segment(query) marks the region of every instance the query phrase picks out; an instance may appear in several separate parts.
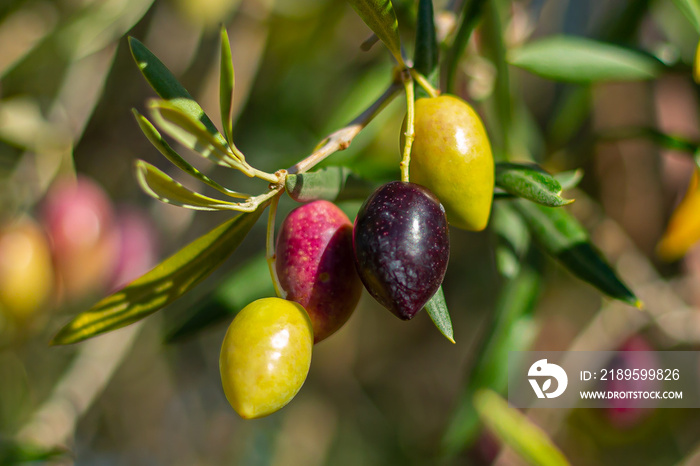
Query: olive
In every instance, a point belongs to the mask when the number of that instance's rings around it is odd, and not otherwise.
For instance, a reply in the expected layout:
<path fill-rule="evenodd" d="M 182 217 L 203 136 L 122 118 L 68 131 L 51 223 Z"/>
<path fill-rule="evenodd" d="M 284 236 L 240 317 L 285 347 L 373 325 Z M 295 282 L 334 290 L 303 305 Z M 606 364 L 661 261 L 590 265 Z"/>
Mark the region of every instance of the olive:
<path fill-rule="evenodd" d="M 377 301 L 401 319 L 408 320 L 415 316 L 438 289 L 444 279 L 449 257 L 449 237 L 447 221 L 444 210 L 437 198 L 426 188 L 413 183 L 395 181 L 381 186 L 362 205 L 355 221 L 353 241 L 357 269 L 364 286 Z"/>
<path fill-rule="evenodd" d="M 0 228 L 0 308 L 18 321 L 27 319 L 46 305 L 52 294 L 54 277 L 50 251 L 48 241 L 42 229 L 29 217 L 24 217 Z"/>
<path fill-rule="evenodd" d="M 53 257 L 60 284 L 62 296 L 70 301 L 78 300 L 90 294 L 104 290 L 107 286 L 116 264 L 118 251 L 118 235 L 115 228 L 114 211 L 111 201 L 99 184 L 86 176 L 78 176 L 77 179 L 64 178 L 57 181 L 50 187 L 42 206 L 42 222 L 50 238 Z"/>
<path fill-rule="evenodd" d="M 307 311 L 312 323 L 315 343 L 321 341 L 335 332 L 347 321 L 358 303 L 362 290 L 362 285 L 355 269 L 353 260 L 352 237 L 352 224 L 344 212 L 331 202 L 320 200 L 303 205 L 293 210 L 285 219 L 281 226 L 276 247 L 276 270 L 282 287 L 287 293 L 286 298 L 300 303 Z"/>
<path fill-rule="evenodd" d="M 450 224 L 461 229 L 477 231 L 482 230 L 486 227 L 490 215 L 494 186 L 494 161 L 488 137 L 480 118 L 470 105 L 455 96 L 443 95 L 438 97 L 418 99 L 415 104 L 415 119 L 414 124 L 415 138 L 412 148 L 410 168 L 410 180 L 428 188 L 440 199 L 444 207 Z"/>
<path fill-rule="evenodd" d="M 158 256 L 158 238 L 156 229 L 147 213 L 133 206 L 121 208 L 117 213 L 115 220 L 118 239 L 117 258 L 110 280 L 110 287 L 114 290 L 121 288 L 125 285 L 148 271 L 156 264 Z"/>
<path fill-rule="evenodd" d="M 227 399 L 236 412 L 245 419 L 257 418 L 269 415 L 285 406 L 298 392 L 306 379 L 310 366 L 313 343 L 312 327 L 307 313 L 300 304 L 279 298 L 263 298 L 250 303 L 240 311 L 229 326 L 222 344 L 219 363 L 223 389 Z"/>

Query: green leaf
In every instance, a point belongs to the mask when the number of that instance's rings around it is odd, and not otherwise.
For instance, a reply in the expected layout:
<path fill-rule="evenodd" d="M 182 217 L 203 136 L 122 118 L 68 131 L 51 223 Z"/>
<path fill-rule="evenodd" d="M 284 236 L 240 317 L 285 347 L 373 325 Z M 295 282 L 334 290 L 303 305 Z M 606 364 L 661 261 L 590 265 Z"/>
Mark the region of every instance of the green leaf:
<path fill-rule="evenodd" d="M 674 0 L 674 3 L 678 9 L 682 12 L 691 23 L 697 32 L 700 33 L 700 3 L 696 0 Z"/>
<path fill-rule="evenodd" d="M 226 319 L 230 319 L 248 304 L 258 299 L 275 295 L 274 287 L 271 280 L 265 254 L 261 254 L 247 262 L 233 272 L 217 286 L 213 293 L 208 293 L 201 304 L 188 308 L 185 314 L 179 318 L 168 333 L 165 341 L 172 342 L 184 339 L 209 326 Z"/>
<path fill-rule="evenodd" d="M 226 146 L 226 140 L 219 132 L 210 119 L 199 105 L 159 59 L 139 41 L 133 37 L 129 37 L 129 43 L 133 58 L 147 81 L 159 96 L 165 100 L 169 100 L 192 119 L 197 120 L 205 127 L 207 132 L 215 138 L 220 145 Z"/>
<path fill-rule="evenodd" d="M 178 98 L 166 101 L 162 100 L 154 100 L 150 102 L 151 116 L 159 127 L 183 145 L 220 165 L 230 167 L 239 167 L 240 163 L 234 156 L 225 140 L 215 128 L 213 133 L 201 121 L 202 112 L 197 118 L 193 116 L 197 111 L 198 104 L 191 100 Z"/>
<path fill-rule="evenodd" d="M 517 49 L 511 50 L 508 55 L 508 60 L 511 64 L 525 69 L 540 76 L 557 81 L 584 83 L 604 81 L 635 81 L 656 78 L 664 68 L 661 62 L 645 54 L 626 48 L 580 37 L 566 36 L 552 36 L 528 43 Z"/>
<path fill-rule="evenodd" d="M 579 183 L 583 177 L 584 173 L 583 169 L 575 169 L 577 170 L 572 170 L 558 173 L 552 176 L 559 182 L 562 187 L 562 190 L 567 190 L 575 188 Z"/>
<path fill-rule="evenodd" d="M 570 464 L 563 454 L 553 443 L 546 433 L 533 423 L 523 414 L 514 408 L 510 407 L 506 401 L 493 391 L 489 390 L 480 390 L 474 396 L 474 404 L 482 420 L 496 436 L 522 458 L 531 464 L 541 466 L 565 466 Z"/>
<path fill-rule="evenodd" d="M 434 19 L 433 4 L 432 0 L 419 0 L 414 57 L 414 68 L 420 73 L 427 77 L 432 75 L 437 66 L 439 50 L 436 37 Z"/>
<path fill-rule="evenodd" d="M 337 201 L 351 199 L 364 199 L 370 194 L 373 188 L 372 184 L 345 167 L 332 166 L 308 173 L 287 175 L 285 183 L 286 191 L 291 198 L 299 202 L 307 202 L 319 200 Z"/>
<path fill-rule="evenodd" d="M 618 128 L 600 133 L 599 137 L 604 140 L 619 140 L 643 138 L 648 139 L 659 146 L 666 149 L 694 153 L 699 149 L 698 143 L 687 139 L 681 136 L 669 134 L 652 127 L 632 127 L 630 128 Z"/>
<path fill-rule="evenodd" d="M 365 23 L 385 45 L 395 58 L 400 66 L 404 66 L 404 61 L 401 52 L 401 45 L 398 30 L 398 22 L 391 0 L 347 0 Z"/>
<path fill-rule="evenodd" d="M 574 86 L 564 90 L 558 99 L 554 109 L 550 116 L 547 131 L 550 146 L 557 148 L 564 146 L 573 138 L 590 117 L 593 98 L 590 84 L 581 86 Z"/>
<path fill-rule="evenodd" d="M 469 447 L 478 437 L 480 430 L 480 421 L 473 402 L 473 396 L 480 389 L 488 388 L 500 393 L 506 392 L 508 381 L 508 361 L 510 352 L 524 350 L 528 348 L 536 336 L 536 325 L 532 315 L 540 293 L 541 272 L 529 265 L 524 265 L 516 276 L 507 282 L 501 291 L 494 312 L 495 319 L 491 326 L 490 333 L 475 352 L 477 359 L 467 383 L 460 397 L 442 441 L 443 452 L 452 456 Z"/>
<path fill-rule="evenodd" d="M 570 271 L 578 277 L 594 286 L 607 295 L 636 307 L 641 307 L 641 302 L 620 279 L 616 273 L 595 248 L 590 241 L 587 233 L 577 220 L 564 209 L 545 207 L 528 201 L 518 200 L 514 204 L 527 223 L 533 236 L 542 248 L 549 254 L 557 259 Z"/>
<path fill-rule="evenodd" d="M 448 50 L 445 61 L 446 65 L 445 67 L 447 75 L 446 84 L 447 92 L 454 92 L 454 82 L 459 63 L 463 56 L 472 33 L 478 22 L 481 18 L 483 10 L 483 6 L 487 0 L 465 0 L 462 5 L 462 12 L 458 29 L 453 42 Z"/>
<path fill-rule="evenodd" d="M 167 204 L 175 205 L 195 210 L 211 211 L 224 210 L 230 210 L 241 211 L 241 204 L 211 198 L 192 191 L 185 187 L 157 168 L 150 164 L 141 160 L 137 160 L 135 165 L 137 180 L 143 191 L 158 200 Z"/>
<path fill-rule="evenodd" d="M 195 240 L 158 265 L 153 269 L 124 288 L 103 299 L 89 310 L 80 314 L 60 330 L 51 343 L 55 346 L 76 343 L 103 333 L 118 329 L 142 319 L 164 307 L 190 290 L 222 264 L 225 260 L 240 244 L 261 215 L 267 204 L 263 204 L 254 212 L 243 214 L 225 222 L 211 231 Z"/>
<path fill-rule="evenodd" d="M 426 304 L 424 308 L 437 328 L 450 342 L 455 343 L 452 324 L 442 288 L 442 286 L 440 286 L 437 291 Z"/>
<path fill-rule="evenodd" d="M 497 163 L 495 169 L 495 184 L 502 189 L 511 194 L 547 206 L 556 207 L 569 204 L 574 200 L 568 200 L 561 197 L 562 188 L 558 181 L 539 167 L 535 165 L 531 165 L 508 163 Z"/>
<path fill-rule="evenodd" d="M 222 24 L 220 33 L 221 37 L 220 75 L 220 101 L 221 119 L 224 132 L 227 141 L 232 145 L 232 121 L 233 95 L 235 87 L 235 77 L 228 34 L 226 29 Z"/>
<path fill-rule="evenodd" d="M 153 145 L 170 161 L 177 167 L 191 176 L 217 190 L 222 193 L 235 198 L 249 198 L 249 195 L 237 192 L 224 187 L 201 172 L 191 165 L 174 150 L 170 146 L 162 137 L 155 127 L 143 116 L 137 110 L 131 109 L 142 131 Z"/>
<path fill-rule="evenodd" d="M 74 62 L 95 53 L 118 40 L 139 22 L 153 4 L 153 0 L 108 0 L 101 2 L 92 2 L 76 5 L 80 8 L 68 18 L 63 18 L 62 23 L 48 40 L 54 53 L 58 50 L 65 54 Z"/>
<path fill-rule="evenodd" d="M 506 154 L 513 154 L 519 132 L 516 124 L 515 105 L 515 96 L 511 89 L 510 70 L 506 60 L 505 25 L 509 18 L 504 11 L 506 4 L 502 2 L 479 0 L 472 0 L 476 2 L 483 1 L 484 5 L 480 7 L 483 15 L 483 21 L 480 31 L 480 42 L 483 46 L 483 56 L 494 65 L 496 71 L 492 98 L 493 102 L 493 112 L 489 112 L 490 126 L 490 137 L 495 159 L 503 159 Z"/>
<path fill-rule="evenodd" d="M 520 263 L 530 246 L 530 235 L 527 226 L 522 218 L 509 203 L 500 203 L 493 207 L 491 221 L 493 230 L 498 236 L 499 240 L 495 250 L 495 255 L 497 267 L 499 271 L 504 277 L 511 278 L 515 277 L 518 273 L 520 269 Z"/>
<path fill-rule="evenodd" d="M 49 463 L 59 462 L 58 460 L 69 455 L 68 451 L 59 447 L 48 448 L 20 442 L 4 437 L 0 437 L 0 464 L 8 465 L 44 462 Z"/>

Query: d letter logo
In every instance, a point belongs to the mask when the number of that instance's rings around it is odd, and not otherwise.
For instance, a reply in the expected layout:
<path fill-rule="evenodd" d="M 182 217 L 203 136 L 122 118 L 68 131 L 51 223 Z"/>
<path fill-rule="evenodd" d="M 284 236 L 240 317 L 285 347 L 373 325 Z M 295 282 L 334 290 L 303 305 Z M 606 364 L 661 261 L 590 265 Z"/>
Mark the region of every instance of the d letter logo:
<path fill-rule="evenodd" d="M 566 389 L 568 382 L 568 378 L 566 372 L 558 365 L 551 363 L 547 363 L 547 359 L 542 359 L 535 362 L 530 368 L 528 372 L 528 377 L 548 377 L 540 387 L 537 379 L 533 378 L 528 379 L 538 398 L 555 398 L 561 395 Z M 556 379 L 557 383 L 556 391 L 548 392 L 551 386 L 552 378 Z"/>

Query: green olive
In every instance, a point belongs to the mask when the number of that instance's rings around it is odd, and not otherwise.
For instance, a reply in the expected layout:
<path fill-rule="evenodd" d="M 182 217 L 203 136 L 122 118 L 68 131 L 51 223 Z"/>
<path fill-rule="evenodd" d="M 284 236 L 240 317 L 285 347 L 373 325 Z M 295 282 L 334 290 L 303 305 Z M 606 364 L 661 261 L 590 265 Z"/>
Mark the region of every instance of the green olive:
<path fill-rule="evenodd" d="M 458 228 L 476 231 L 483 230 L 488 222 L 493 197 L 494 181 L 494 162 L 489 140 L 480 118 L 470 105 L 455 96 L 444 95 L 434 98 L 422 98 L 415 102 L 415 138 L 412 148 L 410 171 L 410 178 L 412 182 L 425 186 L 439 198 L 445 209 L 449 223 Z"/>
<path fill-rule="evenodd" d="M 48 242 L 42 229 L 31 218 L 25 217 L 13 223 L 0 228 L 0 308 L 17 320 L 22 321 L 27 319 L 46 306 L 52 294 L 54 278 L 51 256 Z"/>
<path fill-rule="evenodd" d="M 301 304 L 277 298 L 263 298 L 248 304 L 234 319 L 225 335 L 220 354 L 220 370 L 224 392 L 230 404 L 242 418 L 251 419 L 266 416 L 282 408 L 298 393 L 306 378 L 310 366 L 313 343 L 313 333 L 310 319 Z"/>

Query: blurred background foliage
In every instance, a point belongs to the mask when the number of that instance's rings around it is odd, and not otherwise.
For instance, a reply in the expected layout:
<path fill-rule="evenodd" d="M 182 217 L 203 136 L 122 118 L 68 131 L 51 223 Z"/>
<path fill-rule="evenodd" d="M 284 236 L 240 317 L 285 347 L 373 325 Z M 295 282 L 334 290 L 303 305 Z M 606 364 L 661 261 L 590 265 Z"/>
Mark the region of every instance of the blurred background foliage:
<path fill-rule="evenodd" d="M 514 161 L 535 161 L 554 173 L 583 168 L 583 180 L 565 196 L 577 200 L 569 209 L 587 228 L 596 244 L 647 306 L 646 313 L 612 302 L 527 245 L 507 204 L 498 200 L 489 231 L 478 233 L 451 230 L 451 260 L 444 287 L 454 325 L 456 346 L 445 341 L 424 313 L 409 324 L 398 321 L 365 294 L 349 324 L 315 349 L 310 375 L 302 391 L 288 407 L 266 419 L 240 420 L 224 398 L 219 379 L 218 352 L 230 316 L 255 296 L 273 293 L 266 270 L 250 262 L 264 251 L 264 224 L 260 221 L 231 260 L 195 290 L 148 320 L 79 345 L 49 348 L 47 343 L 68 318 L 230 216 L 222 213 L 195 213 L 153 201 L 140 191 L 132 173 L 136 157 L 153 163 L 187 186 L 192 183 L 162 159 L 140 132 L 129 109 L 143 110 L 152 93 L 129 54 L 126 35 L 137 37 L 169 67 L 218 125 L 219 24 L 229 31 L 236 74 L 234 140 L 256 167 L 268 171 L 289 166 L 309 153 L 324 136 L 344 125 L 376 99 L 391 82 L 392 58 L 380 43 L 365 52 L 359 47 L 371 33 L 346 2 L 311 0 L 5 0 L 0 5 L 0 282 L 3 292 L 0 320 L 0 464 L 32 459 L 60 464 L 235 464 L 266 465 L 517 464 L 481 426 L 471 401 L 477 387 L 505 388 L 500 381 L 506 349 L 617 349 L 636 334 L 651 349 L 696 349 L 700 339 L 700 250 L 689 241 L 670 262 L 661 260 L 655 249 L 696 168 L 692 155 L 698 139 L 698 87 L 691 78 L 699 32 L 686 2 L 659 0 L 494 1 L 434 2 L 439 40 L 450 42 L 463 11 L 474 10 L 482 15 L 464 53 L 457 58 L 453 92 L 472 102 L 483 116 L 497 155 Z M 674 464 L 692 460 L 700 439 L 700 420 L 694 410 L 652 410 L 622 419 L 612 410 L 530 413 L 574 464 Z M 587 37 L 640 50 L 664 63 L 664 71 L 654 79 L 611 83 L 562 83 L 505 64 L 510 52 L 528 41 L 559 34 Z M 346 165 L 375 183 L 399 178 L 399 134 L 405 106 L 398 98 L 357 137 L 348 150 L 333 155 L 325 164 Z M 221 183 L 244 192 L 260 190 L 260 183 L 189 156 L 188 160 Z M 418 2 L 395 0 L 403 44 L 412 44 Z M 178 333 L 182 322 L 203 311 L 224 319 L 193 334 Z M 529 261 L 516 273 L 506 267 L 508 249 Z M 293 208 L 293 201 L 282 198 L 280 217 Z M 360 204 L 350 201 L 342 206 L 351 214 Z"/>

